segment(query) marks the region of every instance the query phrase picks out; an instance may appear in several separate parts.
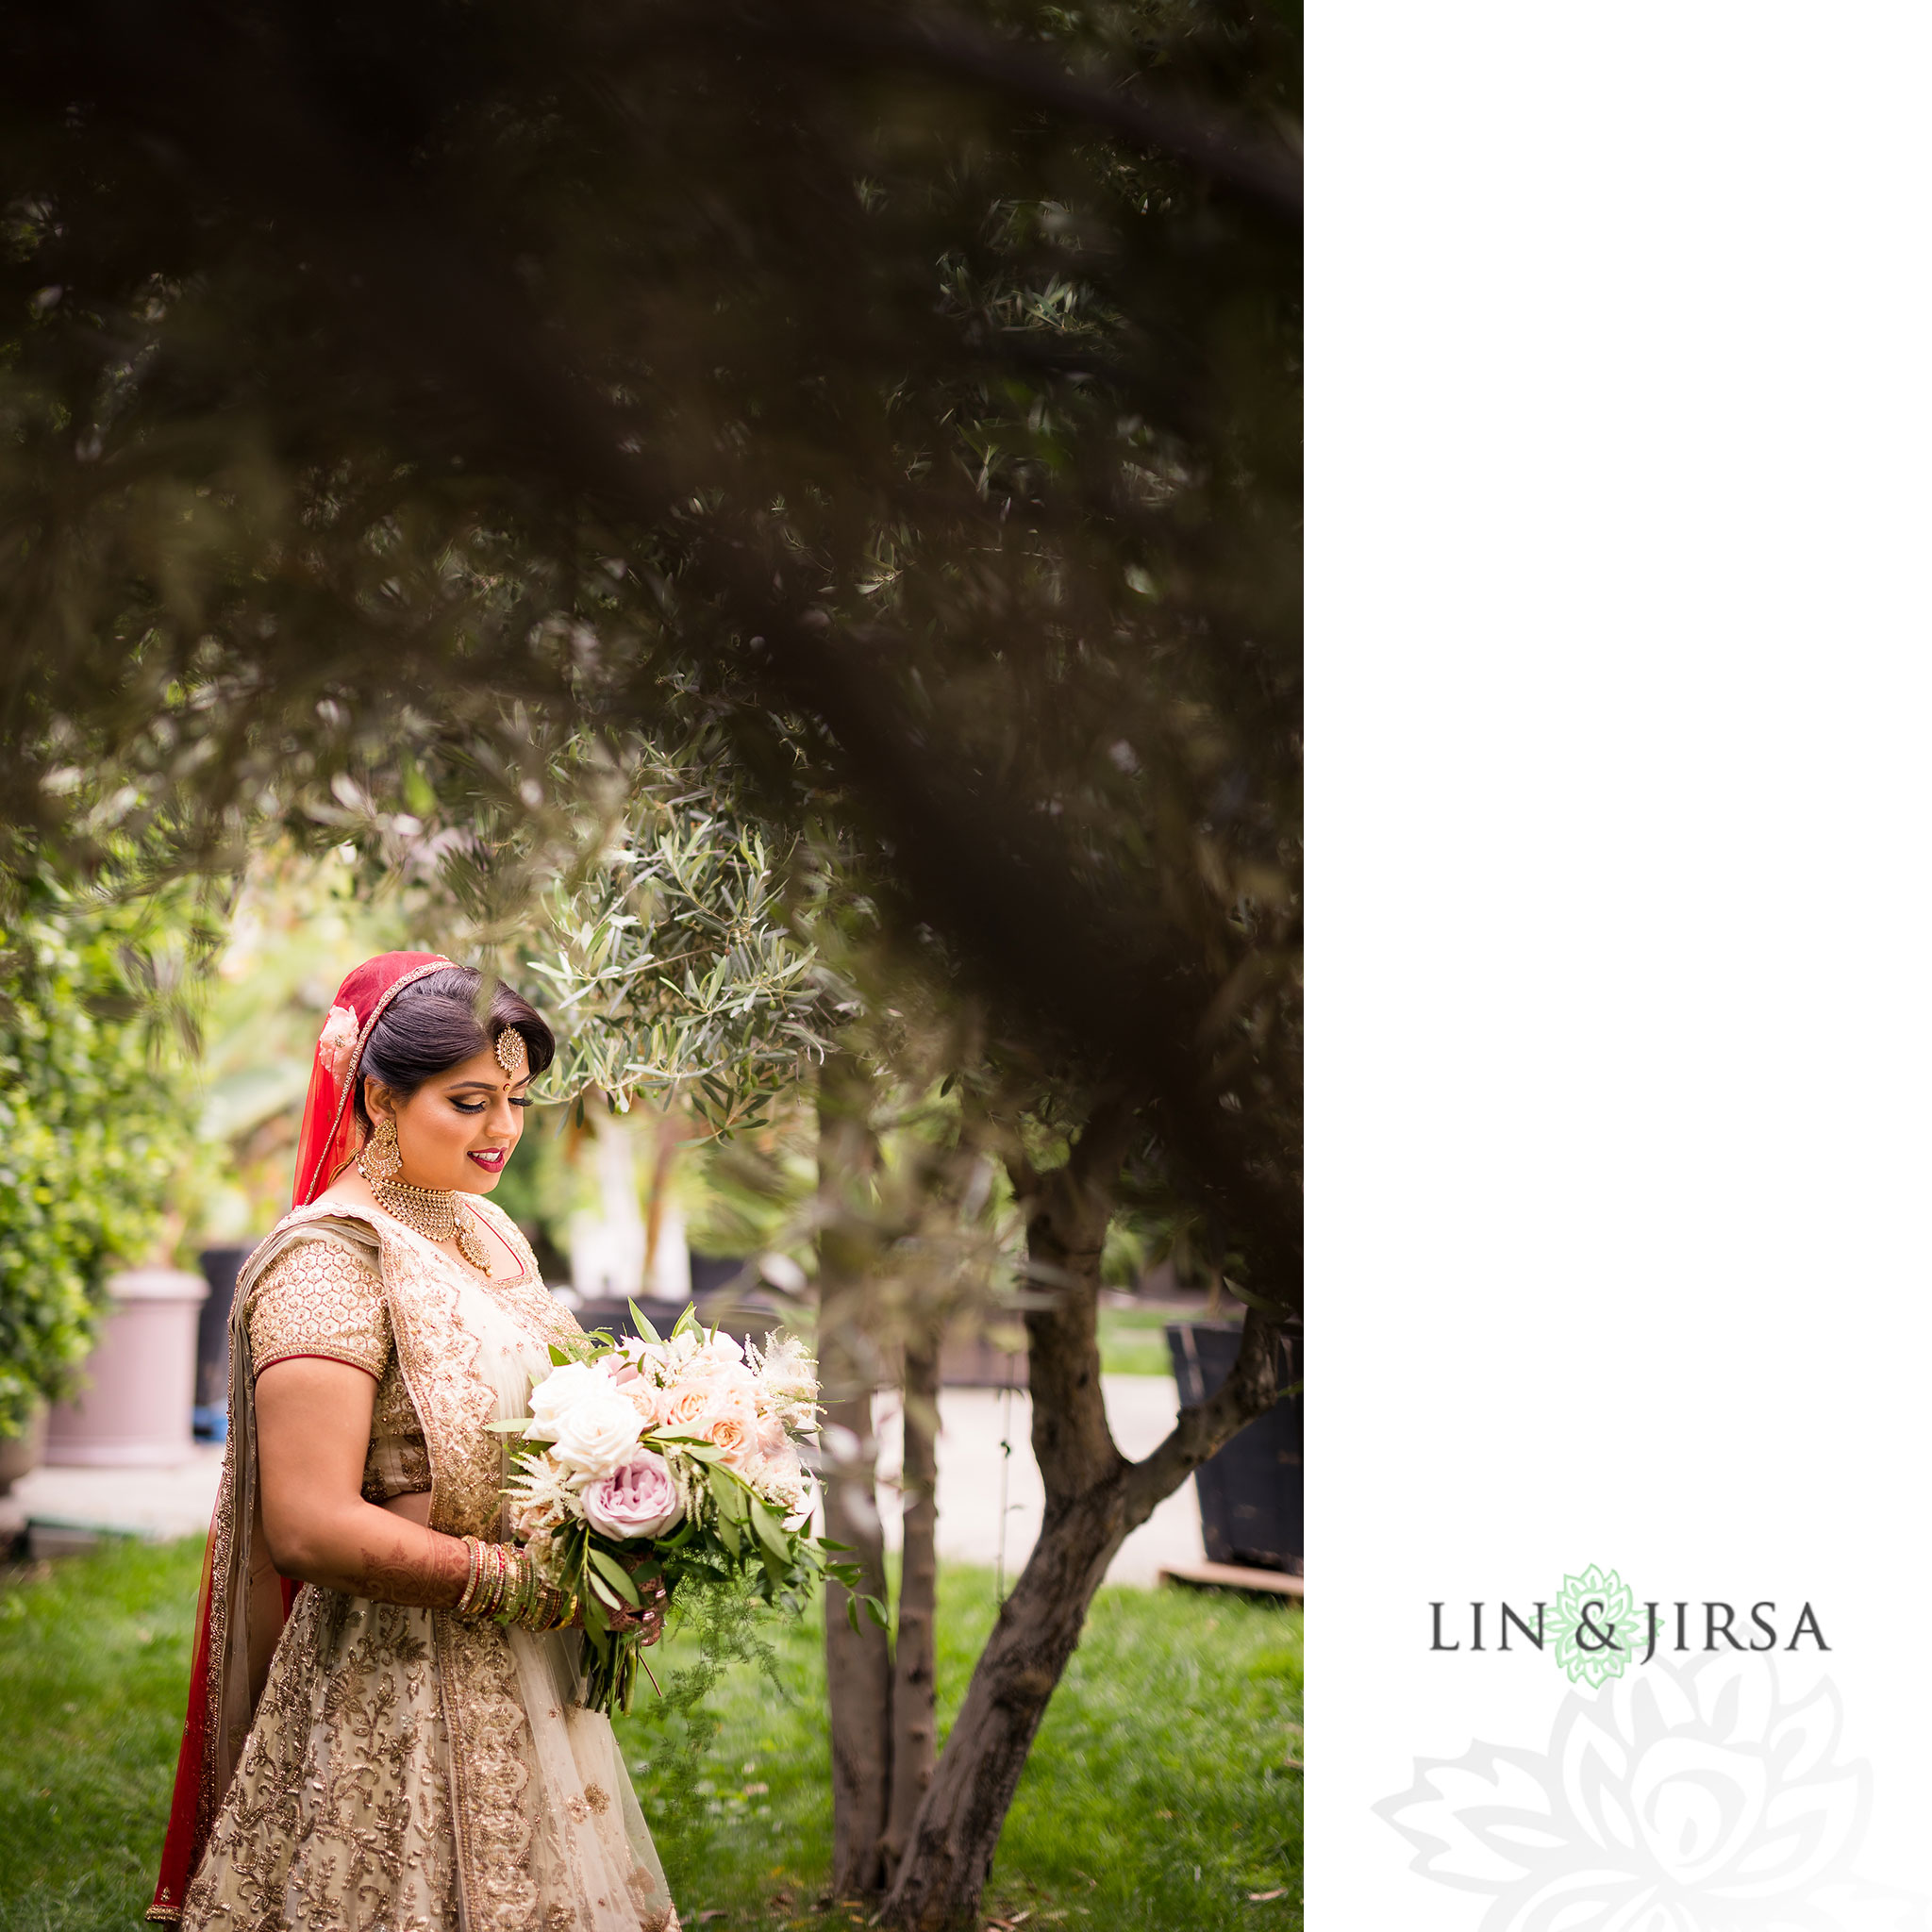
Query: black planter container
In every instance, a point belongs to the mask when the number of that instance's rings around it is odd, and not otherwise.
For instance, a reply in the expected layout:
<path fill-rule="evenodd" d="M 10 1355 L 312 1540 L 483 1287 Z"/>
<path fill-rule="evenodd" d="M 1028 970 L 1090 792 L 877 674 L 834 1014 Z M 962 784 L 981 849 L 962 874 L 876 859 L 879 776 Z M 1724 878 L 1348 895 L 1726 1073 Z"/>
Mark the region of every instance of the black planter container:
<path fill-rule="evenodd" d="M 229 1357 L 228 1328 L 233 1296 L 241 1268 L 255 1246 L 251 1244 L 213 1247 L 201 1251 L 198 1262 L 210 1291 L 200 1307 L 192 1417 L 195 1440 L 219 1442 L 226 1440 Z"/>
<path fill-rule="evenodd" d="M 1194 1473 L 1206 1549 L 1209 1560 L 1303 1574 L 1303 1491 L 1300 1337 L 1283 1341 L 1280 1380 L 1285 1392 L 1273 1408 L 1244 1427 Z M 1238 1328 L 1173 1323 L 1165 1328 L 1182 1405 L 1199 1404 L 1222 1386 L 1234 1366 L 1241 1340 Z"/>

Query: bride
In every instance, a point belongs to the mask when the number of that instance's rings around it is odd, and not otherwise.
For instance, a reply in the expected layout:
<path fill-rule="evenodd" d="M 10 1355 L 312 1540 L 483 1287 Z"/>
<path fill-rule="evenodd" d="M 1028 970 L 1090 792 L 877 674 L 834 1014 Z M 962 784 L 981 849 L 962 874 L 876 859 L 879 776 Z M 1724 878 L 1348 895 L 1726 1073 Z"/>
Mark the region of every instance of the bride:
<path fill-rule="evenodd" d="M 576 1706 L 576 1604 L 542 1583 L 509 1538 L 501 1493 L 506 1459 L 491 1422 L 523 1413 L 531 1378 L 549 1368 L 548 1343 L 578 1329 L 542 1287 L 529 1246 L 487 1195 L 517 1143 L 530 1081 L 553 1058 L 551 1031 L 525 1000 L 502 986 L 478 1023 L 479 974 L 433 954 L 392 953 L 364 963 L 345 978 L 318 1046 L 297 1159 L 295 1206 L 248 1258 L 234 1294 L 227 1458 L 205 1562 L 190 1702 L 160 1878 L 148 1918 L 193 1931 L 275 1927 L 315 1932 L 675 1932 L 676 1913 L 608 1719 Z M 662 1604 L 653 1600 L 637 1620 L 654 1641 Z"/>

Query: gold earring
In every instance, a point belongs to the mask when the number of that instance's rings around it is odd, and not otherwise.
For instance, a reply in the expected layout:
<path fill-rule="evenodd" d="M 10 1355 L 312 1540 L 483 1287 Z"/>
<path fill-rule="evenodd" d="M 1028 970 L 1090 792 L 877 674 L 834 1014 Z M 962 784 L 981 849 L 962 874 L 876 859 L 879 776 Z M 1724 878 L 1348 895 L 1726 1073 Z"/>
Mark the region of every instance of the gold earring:
<path fill-rule="evenodd" d="M 379 1118 L 374 1134 L 362 1158 L 361 1165 L 365 1177 L 373 1183 L 394 1180 L 402 1174 L 402 1162 L 394 1119 L 386 1114 Z"/>

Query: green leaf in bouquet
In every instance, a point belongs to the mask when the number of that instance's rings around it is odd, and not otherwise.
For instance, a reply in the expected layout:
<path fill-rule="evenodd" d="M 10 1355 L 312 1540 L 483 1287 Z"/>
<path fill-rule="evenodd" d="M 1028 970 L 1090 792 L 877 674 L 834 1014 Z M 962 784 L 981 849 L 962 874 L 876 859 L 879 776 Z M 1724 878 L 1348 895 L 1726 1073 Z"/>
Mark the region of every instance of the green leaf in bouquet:
<path fill-rule="evenodd" d="M 741 1554 L 741 1540 L 738 1525 L 729 1518 L 721 1514 L 717 1526 L 719 1535 L 731 1555 L 735 1557 Z"/>
<path fill-rule="evenodd" d="M 767 1507 L 757 1496 L 747 1494 L 751 1525 L 765 1548 L 788 1566 L 791 1559 L 791 1552 L 781 1527 Z"/>
<path fill-rule="evenodd" d="M 641 1607 L 641 1599 L 632 1579 L 622 1564 L 604 1551 L 593 1546 L 588 1552 L 589 1560 L 598 1576 L 618 1591 L 626 1605 L 633 1608 Z"/>
<path fill-rule="evenodd" d="M 721 1520 L 737 1524 L 748 1521 L 749 1493 L 730 1473 L 714 1464 L 706 1468 L 708 1484 L 719 1509 Z"/>
<path fill-rule="evenodd" d="M 629 1312 L 635 1324 L 635 1331 L 640 1338 L 654 1344 L 658 1343 L 660 1340 L 652 1323 L 642 1314 L 634 1299 L 627 1302 Z"/>
<path fill-rule="evenodd" d="M 620 1594 L 609 1586 L 602 1575 L 593 1571 L 589 1577 L 591 1591 L 598 1602 L 611 1609 L 619 1609 L 625 1607 Z"/>
<path fill-rule="evenodd" d="M 856 1546 L 829 1538 L 821 1538 L 816 1540 L 820 1548 L 826 1550 L 841 1551 L 850 1551 Z"/>
<path fill-rule="evenodd" d="M 548 1349 L 549 1356 L 554 1367 L 569 1366 L 575 1358 L 574 1355 L 555 1342 L 550 1342 Z"/>
<path fill-rule="evenodd" d="M 585 1631 L 601 1654 L 608 1654 L 610 1638 L 608 1623 L 595 1587 L 579 1594 L 579 1599 Z M 595 1576 L 588 1578 L 593 1587 L 596 1583 Z"/>
<path fill-rule="evenodd" d="M 532 1424 L 533 1418 L 525 1416 L 489 1423 L 483 1426 L 488 1432 L 509 1434 L 520 1434 L 527 1431 Z"/>
<path fill-rule="evenodd" d="M 672 1333 L 672 1339 L 676 1339 L 684 1334 L 696 1331 L 700 1326 L 695 1312 L 694 1303 L 688 1303 L 675 1324 Z"/>

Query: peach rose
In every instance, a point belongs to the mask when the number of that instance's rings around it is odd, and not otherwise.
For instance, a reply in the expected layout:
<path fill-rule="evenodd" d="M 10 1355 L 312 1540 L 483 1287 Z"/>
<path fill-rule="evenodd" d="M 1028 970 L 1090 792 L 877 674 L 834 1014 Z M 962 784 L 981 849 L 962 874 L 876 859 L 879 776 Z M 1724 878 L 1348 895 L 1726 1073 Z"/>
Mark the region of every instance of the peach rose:
<path fill-rule="evenodd" d="M 696 1431 L 708 1439 L 722 1453 L 726 1465 L 736 1468 L 749 1461 L 758 1452 L 758 1420 L 749 1391 L 730 1388 L 715 1390 L 709 1404 L 696 1423 Z"/>
<path fill-rule="evenodd" d="M 643 1431 L 647 1432 L 664 1424 L 667 1420 L 664 1393 L 641 1375 L 628 1378 L 619 1378 L 623 1392 L 638 1412 Z"/>
<path fill-rule="evenodd" d="M 703 1431 L 715 1447 L 722 1451 L 722 1459 L 727 1467 L 740 1468 L 748 1462 L 756 1452 L 755 1436 L 735 1415 L 709 1418 L 703 1426 Z"/>
<path fill-rule="evenodd" d="M 697 1423 L 711 1405 L 711 1391 L 708 1387 L 682 1385 L 661 1392 L 664 1422 L 660 1425 L 687 1426 Z"/>

